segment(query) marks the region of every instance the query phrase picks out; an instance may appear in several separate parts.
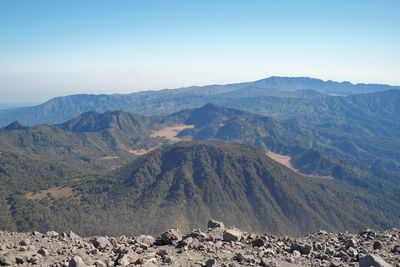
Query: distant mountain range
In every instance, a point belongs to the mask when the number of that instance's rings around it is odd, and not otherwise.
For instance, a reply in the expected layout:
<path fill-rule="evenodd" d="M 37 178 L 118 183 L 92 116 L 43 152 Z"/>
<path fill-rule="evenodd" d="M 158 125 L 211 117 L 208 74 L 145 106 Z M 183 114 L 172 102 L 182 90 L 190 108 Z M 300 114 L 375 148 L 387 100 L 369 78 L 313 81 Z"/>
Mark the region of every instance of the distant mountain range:
<path fill-rule="evenodd" d="M 347 82 L 322 81 L 318 79 L 308 78 L 272 77 L 257 81 L 224 85 L 211 85 L 207 86 L 155 91 L 147 91 L 123 95 L 119 94 L 109 95 L 74 95 L 54 98 L 43 104 L 31 107 L 27 107 L 8 110 L 0 110 L 0 127 L 17 120 L 26 125 L 31 125 L 43 123 L 60 123 L 89 111 L 105 112 L 111 110 L 120 110 L 151 115 L 164 115 L 188 108 L 198 107 L 207 103 L 212 103 L 234 107 L 238 105 L 244 107 L 254 101 L 260 101 L 259 97 L 269 103 L 274 103 L 277 97 L 280 101 L 296 98 L 304 99 L 325 98 L 331 95 L 345 95 L 386 91 L 400 88 L 396 86 L 373 84 L 354 84 Z M 253 112 L 259 113 L 257 109 L 265 115 L 275 115 L 271 113 L 265 114 L 266 110 L 259 106 L 253 106 Z"/>
<path fill-rule="evenodd" d="M 399 175 L 378 166 L 374 167 L 359 159 L 359 154 L 337 145 L 336 140 L 341 138 L 339 131 L 326 136 L 317 129 L 311 130 L 302 123 L 293 120 L 283 121 L 235 109 L 208 104 L 198 108 L 185 110 L 163 117 L 153 118 L 121 111 L 89 112 L 60 124 L 26 127 L 15 121 L 0 130 L 0 223 L 4 228 L 25 231 L 33 229 L 72 229 L 87 235 L 97 233 L 118 234 L 137 231 L 158 232 L 170 226 L 189 228 L 198 226 L 211 216 L 247 229 L 280 233 L 296 233 L 312 231 L 321 228 L 336 230 L 360 229 L 367 226 L 383 228 L 398 224 L 398 214 L 392 210 L 397 209 L 400 197 Z M 292 166 L 288 168 L 266 156 L 268 150 L 290 157 Z M 396 155 L 398 139 L 393 139 L 384 159 L 396 161 L 389 155 Z M 347 137 L 350 143 L 362 139 L 363 130 Z M 382 152 L 368 151 L 377 158 Z"/>
<path fill-rule="evenodd" d="M 4 127 L 0 128 L 0 229 L 25 231 L 54 229 L 60 231 L 73 230 L 85 235 L 97 234 L 156 233 L 173 226 L 187 229 L 200 226 L 210 217 L 253 231 L 269 231 L 275 233 L 302 233 L 324 228 L 335 231 L 356 230 L 366 227 L 383 228 L 398 226 L 400 215 L 400 89 L 384 85 L 357 85 L 305 78 L 272 77 L 261 81 L 228 85 L 217 85 L 138 93 L 127 95 L 79 95 L 56 98 L 39 106 L 0 111 L 0 120 Z"/>

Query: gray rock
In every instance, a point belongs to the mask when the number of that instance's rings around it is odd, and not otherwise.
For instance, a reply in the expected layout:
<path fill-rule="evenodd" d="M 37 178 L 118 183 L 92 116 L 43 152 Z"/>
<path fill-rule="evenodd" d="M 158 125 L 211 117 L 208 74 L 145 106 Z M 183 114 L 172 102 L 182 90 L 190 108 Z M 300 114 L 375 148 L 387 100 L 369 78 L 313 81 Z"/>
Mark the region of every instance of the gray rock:
<path fill-rule="evenodd" d="M 0 265 L 3 266 L 10 266 L 14 265 L 15 260 L 14 259 L 11 255 L 0 255 Z"/>
<path fill-rule="evenodd" d="M 58 237 L 59 235 L 59 233 L 54 231 L 49 231 L 44 234 L 48 237 Z"/>
<path fill-rule="evenodd" d="M 81 237 L 75 233 L 71 231 L 68 233 L 68 237 L 72 239 L 81 239 Z"/>
<path fill-rule="evenodd" d="M 43 237 L 43 234 L 37 231 L 33 231 L 32 234 L 34 236 L 39 237 Z"/>
<path fill-rule="evenodd" d="M 365 256 L 359 261 L 359 266 L 362 267 L 391 267 L 391 265 L 383 260 L 380 256 L 373 254 L 369 254 Z"/>
<path fill-rule="evenodd" d="M 145 244 L 149 246 L 152 246 L 155 242 L 156 241 L 154 237 L 150 235 L 141 235 L 136 238 L 136 242 L 140 243 L 141 244 Z"/>
<path fill-rule="evenodd" d="M 354 258 L 355 257 L 358 255 L 358 252 L 355 248 L 351 247 L 347 250 L 347 253 L 349 256 Z"/>
<path fill-rule="evenodd" d="M 77 256 L 74 256 L 69 262 L 68 267 L 86 267 L 86 265 L 83 261 L 81 257 Z"/>
<path fill-rule="evenodd" d="M 223 233 L 223 240 L 226 241 L 230 242 L 231 241 L 240 241 L 241 237 L 242 237 L 242 233 L 241 231 L 237 229 L 232 228 L 230 229 L 226 229 Z"/>
<path fill-rule="evenodd" d="M 264 240 L 260 238 L 257 238 L 251 241 L 252 246 L 257 247 L 261 247 L 265 245 L 265 241 Z"/>
<path fill-rule="evenodd" d="M 130 262 L 129 258 L 127 254 L 124 254 L 126 255 L 122 255 L 117 261 L 117 263 L 119 266 L 123 266 L 124 267 L 130 264 Z"/>
<path fill-rule="evenodd" d="M 347 239 L 344 245 L 346 250 L 347 249 L 351 247 L 355 248 L 356 246 L 356 241 L 353 239 L 349 239 L 348 241 Z"/>
<path fill-rule="evenodd" d="M 275 256 L 276 255 L 273 249 L 271 248 L 267 248 L 265 251 L 265 255 L 271 256 Z"/>
<path fill-rule="evenodd" d="M 29 246 L 30 244 L 30 240 L 28 239 L 24 239 L 20 241 L 19 244 L 19 245 L 24 246 Z"/>
<path fill-rule="evenodd" d="M 207 226 L 209 226 L 207 227 L 213 229 L 216 228 L 224 228 L 224 224 L 222 222 L 211 219 L 208 222 Z"/>
<path fill-rule="evenodd" d="M 373 249 L 376 250 L 382 249 L 383 245 L 382 242 L 378 241 L 375 241 L 373 244 Z"/>
<path fill-rule="evenodd" d="M 95 238 L 91 240 L 92 244 L 98 249 L 104 249 L 108 247 L 112 247 L 112 245 L 110 241 L 109 241 L 107 237 L 95 237 Z"/>
<path fill-rule="evenodd" d="M 217 264 L 217 260 L 213 258 L 212 259 L 208 259 L 205 264 L 206 267 L 215 267 Z M 208 227 L 211 228 L 213 227 Z"/>
<path fill-rule="evenodd" d="M 313 246 L 310 244 L 300 244 L 296 242 L 295 242 L 291 244 L 291 250 L 292 252 L 296 250 L 300 252 L 302 254 L 309 255 L 313 249 Z"/>
<path fill-rule="evenodd" d="M 294 250 L 292 251 L 293 257 L 295 257 L 296 258 L 301 256 L 301 255 L 300 251 L 296 250 Z"/>
<path fill-rule="evenodd" d="M 107 264 L 104 262 L 100 260 L 96 260 L 94 264 L 96 267 L 107 267 Z"/>
<path fill-rule="evenodd" d="M 38 250 L 37 253 L 43 256 L 48 256 L 49 254 L 49 253 L 46 249 L 42 248 Z"/>
<path fill-rule="evenodd" d="M 169 229 L 168 231 L 164 233 L 158 238 L 157 243 L 161 245 L 172 245 L 182 239 L 182 234 L 180 230 L 178 229 Z"/>

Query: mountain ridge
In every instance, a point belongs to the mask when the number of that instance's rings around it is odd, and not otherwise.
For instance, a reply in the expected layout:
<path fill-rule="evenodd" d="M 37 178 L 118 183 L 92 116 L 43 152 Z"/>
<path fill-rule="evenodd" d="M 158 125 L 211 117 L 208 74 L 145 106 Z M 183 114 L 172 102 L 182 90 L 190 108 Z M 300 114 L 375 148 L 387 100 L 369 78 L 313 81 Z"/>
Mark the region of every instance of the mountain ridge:
<path fill-rule="evenodd" d="M 110 110 L 120 109 L 131 112 L 158 115 L 164 115 L 187 108 L 191 108 L 200 106 L 209 102 L 218 101 L 218 96 L 223 97 L 223 94 L 239 90 L 241 93 L 246 92 L 246 88 L 257 88 L 263 90 L 263 95 L 276 95 L 277 89 L 281 97 L 293 95 L 293 90 L 314 90 L 322 92 L 324 94 L 332 93 L 349 94 L 364 93 L 394 89 L 400 89 L 400 87 L 396 86 L 369 84 L 354 84 L 346 82 L 340 83 L 310 78 L 271 77 L 257 81 L 222 85 L 213 85 L 194 87 L 189 87 L 174 89 L 167 89 L 156 91 L 148 91 L 126 94 L 97 95 L 91 94 L 80 94 L 54 98 L 42 104 L 34 106 L 0 111 L 0 126 L 6 125 L 14 121 L 19 120 L 26 125 L 30 125 L 44 123 L 61 123 L 76 116 L 88 111 L 104 112 Z M 295 97 L 306 97 L 301 94 Z M 250 96 L 255 94 L 249 91 Z"/>

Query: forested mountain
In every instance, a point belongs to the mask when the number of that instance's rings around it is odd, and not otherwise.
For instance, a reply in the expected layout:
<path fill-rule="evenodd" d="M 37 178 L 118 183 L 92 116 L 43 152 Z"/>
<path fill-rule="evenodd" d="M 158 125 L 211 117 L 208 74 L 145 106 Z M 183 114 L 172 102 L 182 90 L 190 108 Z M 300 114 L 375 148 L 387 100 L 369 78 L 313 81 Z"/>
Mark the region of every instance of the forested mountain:
<path fill-rule="evenodd" d="M 341 83 L 303 77 L 298 78 L 282 77 L 270 77 L 259 81 L 222 85 L 212 85 L 200 87 L 196 86 L 178 89 L 154 91 L 147 91 L 129 94 L 99 95 L 74 95 L 54 98 L 45 103 L 35 106 L 0 111 L 0 127 L 17 120 L 26 125 L 30 125 L 42 123 L 60 123 L 89 111 L 103 112 L 113 110 L 120 110 L 151 115 L 164 115 L 184 109 L 198 107 L 207 103 L 212 103 L 235 107 L 244 107 L 258 114 L 258 110 L 265 115 L 275 115 L 270 113 L 266 114 L 268 110 L 262 105 L 253 105 L 259 101 L 259 97 L 268 97 L 262 101 L 268 101 L 268 105 L 273 105 L 277 102 L 284 101 L 288 108 L 287 113 L 292 114 L 297 107 L 295 103 L 291 103 L 297 99 L 317 99 L 330 94 L 346 95 L 360 93 L 378 92 L 400 88 L 395 86 L 372 84 L 353 84 L 346 82 Z"/>
<path fill-rule="evenodd" d="M 330 112 L 318 113 L 318 116 L 324 116 L 325 120 L 315 119 L 297 119 L 279 120 L 242 111 L 209 104 L 197 109 L 185 110 L 168 116 L 167 120 L 194 125 L 196 127 L 179 132 L 179 136 L 191 136 L 193 140 L 204 140 L 215 139 L 248 144 L 263 150 L 271 150 L 294 156 L 298 155 L 298 147 L 317 150 L 336 158 L 363 162 L 367 165 L 394 171 L 399 171 L 400 153 L 400 97 L 400 91 L 376 93 L 379 97 L 368 95 L 350 96 L 361 104 L 351 105 L 347 102 L 332 103 L 331 106 L 337 107 L 336 113 L 330 108 Z M 378 108 L 378 103 L 382 103 L 382 107 Z M 362 102 L 360 98 L 366 98 Z"/>
<path fill-rule="evenodd" d="M 272 160 L 263 153 L 246 146 L 213 142 L 183 142 L 155 150 L 137 159 L 131 163 L 101 178 L 77 181 L 73 180 L 64 184 L 73 190 L 73 194 L 63 198 L 42 198 L 34 200 L 37 195 L 26 195 L 32 189 L 22 186 L 19 194 L 10 194 L 7 201 L 13 206 L 12 219 L 19 230 L 37 229 L 41 230 L 54 229 L 58 230 L 71 229 L 79 233 L 89 235 L 94 233 L 115 234 L 127 233 L 134 234 L 146 232 L 156 233 L 172 226 L 187 229 L 200 226 L 210 217 L 216 218 L 243 228 L 276 233 L 299 233 L 313 231 L 323 228 L 330 230 L 358 230 L 365 227 L 386 228 L 399 224 L 398 196 L 386 195 L 336 180 L 317 178 L 300 175 Z"/>

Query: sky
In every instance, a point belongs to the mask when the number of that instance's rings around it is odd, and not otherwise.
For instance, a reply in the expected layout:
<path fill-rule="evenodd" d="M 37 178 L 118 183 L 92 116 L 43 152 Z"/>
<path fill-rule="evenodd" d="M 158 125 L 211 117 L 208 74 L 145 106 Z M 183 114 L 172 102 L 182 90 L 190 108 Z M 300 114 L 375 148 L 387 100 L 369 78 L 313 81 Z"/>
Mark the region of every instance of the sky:
<path fill-rule="evenodd" d="M 180 87 L 194 85 L 219 84 L 256 80 L 272 76 L 306 76 L 330 80 L 400 85 L 400 0 L 282 0 L 278 1 L 260 0 L 144 0 L 140 1 L 130 0 L 34 0 L 0 0 L 0 103 L 28 103 L 41 102 L 56 96 L 78 93 L 128 93 L 137 91 Z"/>

